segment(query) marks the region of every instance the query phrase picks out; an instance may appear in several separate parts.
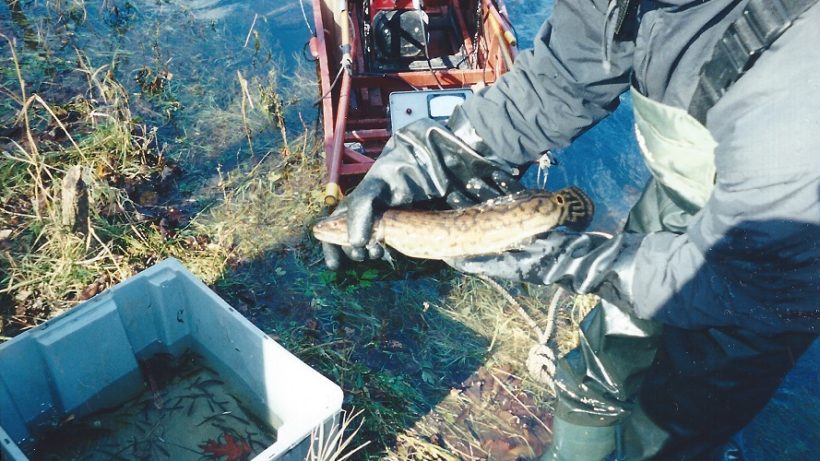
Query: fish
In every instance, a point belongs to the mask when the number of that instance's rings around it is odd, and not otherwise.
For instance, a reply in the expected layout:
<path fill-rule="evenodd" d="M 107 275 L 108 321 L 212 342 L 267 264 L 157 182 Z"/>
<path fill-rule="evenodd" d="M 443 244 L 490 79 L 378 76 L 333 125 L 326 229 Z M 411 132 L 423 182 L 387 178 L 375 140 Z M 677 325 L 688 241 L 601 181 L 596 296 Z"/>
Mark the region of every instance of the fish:
<path fill-rule="evenodd" d="M 375 220 L 371 239 L 366 246 L 385 245 L 409 257 L 438 260 L 497 254 L 524 247 L 538 236 L 558 226 L 564 226 L 575 231 L 582 231 L 591 223 L 595 207 L 590 198 L 579 187 L 572 186 L 553 192 L 538 190 L 526 190 L 500 197 L 469 207 L 454 210 L 434 211 L 406 209 L 390 209 Z M 321 241 L 342 246 L 350 246 L 347 230 L 347 213 L 340 213 L 321 220 L 313 226 L 312 231 L 315 238 Z"/>

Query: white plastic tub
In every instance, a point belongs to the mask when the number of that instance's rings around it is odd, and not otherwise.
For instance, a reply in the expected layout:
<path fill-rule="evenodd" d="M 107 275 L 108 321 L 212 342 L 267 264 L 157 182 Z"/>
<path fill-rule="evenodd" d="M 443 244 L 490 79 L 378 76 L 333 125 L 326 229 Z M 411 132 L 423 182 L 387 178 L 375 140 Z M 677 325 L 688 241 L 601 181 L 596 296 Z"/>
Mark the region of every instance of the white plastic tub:
<path fill-rule="evenodd" d="M 136 358 L 158 353 L 178 354 L 192 348 L 209 360 L 225 365 L 251 401 L 260 402 L 262 407 L 254 411 L 276 430 L 276 442 L 253 459 L 260 460 L 303 461 L 312 442 L 311 433 L 322 425 L 328 435 L 336 425 L 343 397 L 341 389 L 287 351 L 238 313 L 174 259 L 168 259 L 100 294 L 70 311 L 14 338 L 0 346 L 0 453 L 14 461 L 27 459 L 19 447 L 37 433 L 37 428 L 73 416 L 77 418 L 117 404 L 141 391 L 144 387 Z"/>

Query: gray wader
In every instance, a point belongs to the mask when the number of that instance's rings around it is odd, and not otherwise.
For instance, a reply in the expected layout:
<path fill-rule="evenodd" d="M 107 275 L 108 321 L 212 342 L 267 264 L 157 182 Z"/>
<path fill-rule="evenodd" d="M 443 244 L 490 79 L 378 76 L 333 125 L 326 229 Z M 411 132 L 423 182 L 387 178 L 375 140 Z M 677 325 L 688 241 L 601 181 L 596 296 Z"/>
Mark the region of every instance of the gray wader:
<path fill-rule="evenodd" d="M 603 301 L 582 321 L 580 345 L 559 361 L 556 379 L 558 394 L 554 447 L 543 459 L 594 461 L 603 458 L 616 447 L 621 460 L 691 460 L 710 459 L 710 452 L 724 443 L 760 411 L 797 359 L 813 341 L 816 335 L 800 334 L 764 336 L 737 328 L 720 327 L 703 330 L 687 330 L 637 318 L 609 303 Z M 638 143 L 653 177 L 628 218 L 624 231 L 645 233 L 659 231 L 683 233 L 692 217 L 706 202 L 713 188 L 715 177 L 714 154 L 715 142 L 706 128 L 685 111 L 650 100 L 632 89 Z"/>

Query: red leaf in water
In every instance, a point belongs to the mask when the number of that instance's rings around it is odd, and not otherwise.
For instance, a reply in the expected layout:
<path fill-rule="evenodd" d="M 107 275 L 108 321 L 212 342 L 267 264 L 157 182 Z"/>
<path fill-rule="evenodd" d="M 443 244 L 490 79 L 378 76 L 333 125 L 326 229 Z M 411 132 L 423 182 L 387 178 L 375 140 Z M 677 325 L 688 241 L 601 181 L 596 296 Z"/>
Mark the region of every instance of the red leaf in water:
<path fill-rule="evenodd" d="M 225 433 L 222 438 L 224 439 L 224 443 L 221 443 L 217 440 L 210 439 L 204 444 L 200 445 L 205 455 L 215 459 L 219 459 L 225 456 L 225 461 L 236 461 L 247 460 L 252 452 L 249 443 L 240 437 L 235 439 L 231 434 Z"/>

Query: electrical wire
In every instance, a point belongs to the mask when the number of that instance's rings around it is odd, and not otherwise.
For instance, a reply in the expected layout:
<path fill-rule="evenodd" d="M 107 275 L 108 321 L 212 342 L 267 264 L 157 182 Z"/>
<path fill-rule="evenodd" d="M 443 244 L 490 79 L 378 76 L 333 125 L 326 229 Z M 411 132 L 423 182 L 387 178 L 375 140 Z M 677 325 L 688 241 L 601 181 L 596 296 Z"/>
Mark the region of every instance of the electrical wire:
<path fill-rule="evenodd" d="M 329 90 L 313 103 L 313 105 L 318 105 L 322 101 L 329 96 L 334 89 L 343 73 L 351 67 L 352 63 L 350 62 L 351 66 L 346 66 L 344 60 L 340 63 L 340 67 L 331 84 Z M 355 34 L 358 32 L 354 26 L 353 33 Z M 350 17 L 348 14 L 348 21 L 350 21 Z M 355 41 L 356 36 L 353 40 Z"/>
<path fill-rule="evenodd" d="M 304 2 L 303 0 L 299 0 L 300 5 L 303 18 L 311 36 L 315 36 L 315 34 L 308 20 L 305 8 Z"/>
<path fill-rule="evenodd" d="M 339 70 L 333 80 L 328 91 L 325 93 L 318 99 L 314 101 L 313 105 L 317 105 L 330 95 L 333 90 L 338 82 L 341 76 L 345 69 L 345 66 L 340 66 Z"/>
<path fill-rule="evenodd" d="M 429 53 L 428 44 L 427 30 L 426 25 L 426 13 L 419 9 L 418 14 L 421 27 L 425 56 L 428 67 L 436 82 L 439 89 L 442 90 L 444 89 L 432 65 Z"/>
<path fill-rule="evenodd" d="M 309 62 L 317 62 L 319 58 L 314 58 L 310 53 L 309 49 L 310 45 L 310 41 L 308 41 L 303 45 L 302 52 L 302 58 Z"/>

